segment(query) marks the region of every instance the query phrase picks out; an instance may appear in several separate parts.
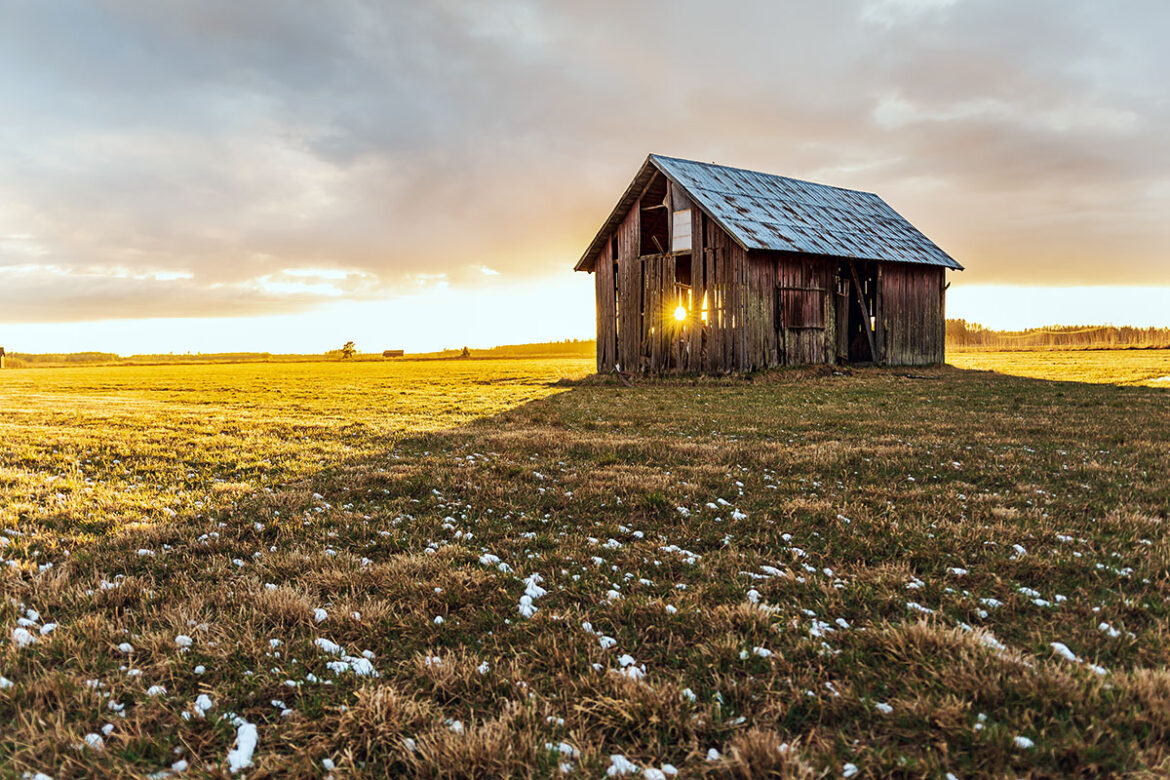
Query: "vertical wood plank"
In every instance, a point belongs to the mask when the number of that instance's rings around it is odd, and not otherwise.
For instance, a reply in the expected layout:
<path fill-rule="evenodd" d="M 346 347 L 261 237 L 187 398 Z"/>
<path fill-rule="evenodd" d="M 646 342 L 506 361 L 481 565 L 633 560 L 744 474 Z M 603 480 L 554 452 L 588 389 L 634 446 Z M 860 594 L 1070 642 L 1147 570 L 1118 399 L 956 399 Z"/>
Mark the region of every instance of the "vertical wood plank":
<path fill-rule="evenodd" d="M 697 372 L 702 370 L 702 361 L 701 356 L 704 325 L 702 318 L 703 297 L 705 293 L 705 274 L 704 247 L 702 233 L 702 214 L 695 206 L 691 208 L 692 241 L 691 269 L 692 277 L 692 309 L 689 324 L 689 346 L 685 370 L 689 372 Z"/>

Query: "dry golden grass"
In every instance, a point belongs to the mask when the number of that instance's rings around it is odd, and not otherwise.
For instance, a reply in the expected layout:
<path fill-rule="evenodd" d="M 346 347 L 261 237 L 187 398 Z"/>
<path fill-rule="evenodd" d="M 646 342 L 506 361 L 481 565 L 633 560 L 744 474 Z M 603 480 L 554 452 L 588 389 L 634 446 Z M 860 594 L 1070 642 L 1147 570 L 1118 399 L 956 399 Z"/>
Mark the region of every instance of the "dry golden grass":
<path fill-rule="evenodd" d="M 948 350 L 948 363 L 961 368 L 993 371 L 1018 376 L 1052 380 L 1152 386 L 1170 389 L 1170 349 L 1068 349 L 1037 349 L 1017 351 Z"/>
<path fill-rule="evenodd" d="M 249 777 L 504 777 L 597 776 L 623 768 L 653 776 L 766 777 L 1137 776 L 1170 770 L 1170 534 L 1170 392 L 1096 382 L 1108 374 L 1126 384 L 1147 367 L 1074 360 L 1054 382 L 1008 375 L 1038 371 L 1031 353 L 995 356 L 996 371 L 793 371 L 740 379 L 676 379 L 625 386 L 587 375 L 587 361 L 557 360 L 102 368 L 0 371 L 0 586 L 0 777 L 43 771 L 53 777 L 230 776 L 229 750 L 255 726 Z"/>

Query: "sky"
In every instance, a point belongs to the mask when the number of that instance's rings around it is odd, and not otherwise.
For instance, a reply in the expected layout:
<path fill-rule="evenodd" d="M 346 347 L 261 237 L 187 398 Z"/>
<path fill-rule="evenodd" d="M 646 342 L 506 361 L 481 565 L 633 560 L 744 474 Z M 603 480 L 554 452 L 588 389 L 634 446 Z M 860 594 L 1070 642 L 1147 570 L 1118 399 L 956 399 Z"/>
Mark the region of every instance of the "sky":
<path fill-rule="evenodd" d="M 593 336 L 592 278 L 571 269 L 649 152 L 708 161 L 876 192 L 967 268 L 950 275 L 947 314 L 997 327 L 1101 323 L 1170 326 L 1170 48 L 1170 4 L 1160 0 L 791 0 L 787 2 L 432 0 L 298 2 L 195 0 L 0 0 L 0 339 L 10 351 L 176 352 L 238 350 L 318 352 L 353 339 L 361 351 L 437 349 Z"/>

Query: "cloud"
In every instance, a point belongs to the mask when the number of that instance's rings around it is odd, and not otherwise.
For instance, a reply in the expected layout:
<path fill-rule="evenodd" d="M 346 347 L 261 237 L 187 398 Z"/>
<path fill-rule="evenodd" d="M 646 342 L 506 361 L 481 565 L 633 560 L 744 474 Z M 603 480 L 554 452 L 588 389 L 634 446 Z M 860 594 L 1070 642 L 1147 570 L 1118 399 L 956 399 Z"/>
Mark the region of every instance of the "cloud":
<path fill-rule="evenodd" d="M 964 282 L 1170 283 L 1164 248 L 1170 244 L 1170 149 L 1162 139 L 1170 114 L 1164 91 L 1170 65 L 1156 31 L 1170 24 L 1170 8 L 1160 3 L 866 0 L 772 4 L 679 2 L 552 4 L 531 1 L 335 2 L 326 7 L 275 2 L 50 2 L 9 7 L 0 35 L 0 98 L 8 111 L 0 132 L 5 169 L 0 185 L 0 318 L 8 322 L 300 311 L 339 298 L 394 298 L 438 282 L 470 290 L 492 279 L 543 279 L 572 264 L 649 150 L 740 165 L 877 191 L 967 266 Z"/>

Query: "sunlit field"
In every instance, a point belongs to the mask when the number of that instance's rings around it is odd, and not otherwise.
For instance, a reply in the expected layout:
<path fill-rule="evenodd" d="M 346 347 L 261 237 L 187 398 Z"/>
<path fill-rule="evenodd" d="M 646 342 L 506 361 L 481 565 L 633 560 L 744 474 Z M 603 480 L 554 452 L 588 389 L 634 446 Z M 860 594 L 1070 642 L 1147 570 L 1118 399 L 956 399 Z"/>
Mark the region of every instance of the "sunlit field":
<path fill-rule="evenodd" d="M 801 777 L 1089 776 L 1170 772 L 1170 472 L 1170 389 L 1123 385 L 1170 371 L 1165 357 L 1144 353 L 1106 368 L 1089 352 L 1061 364 L 1026 353 L 952 355 L 966 369 L 787 371 L 761 377 L 621 382 L 588 377 L 593 361 L 576 359 L 0 370 L 0 632 L 0 777 L 43 772 L 54 778 L 151 776 L 346 777 L 640 776 Z"/>
<path fill-rule="evenodd" d="M 1039 349 L 1027 351 L 989 351 L 948 349 L 947 359 L 950 364 L 965 369 L 990 370 L 1007 374 L 1041 379 L 1151 386 L 1170 388 L 1170 349 L 1132 349 L 1126 350 L 1092 349 Z"/>

